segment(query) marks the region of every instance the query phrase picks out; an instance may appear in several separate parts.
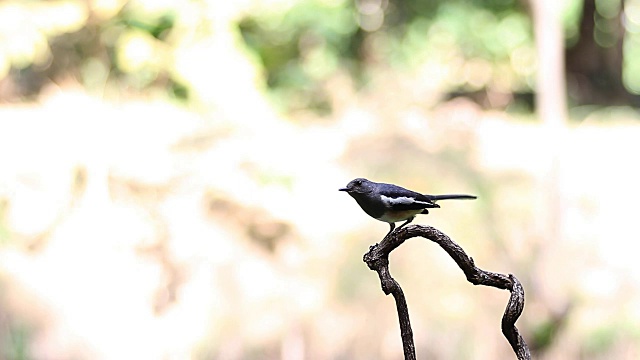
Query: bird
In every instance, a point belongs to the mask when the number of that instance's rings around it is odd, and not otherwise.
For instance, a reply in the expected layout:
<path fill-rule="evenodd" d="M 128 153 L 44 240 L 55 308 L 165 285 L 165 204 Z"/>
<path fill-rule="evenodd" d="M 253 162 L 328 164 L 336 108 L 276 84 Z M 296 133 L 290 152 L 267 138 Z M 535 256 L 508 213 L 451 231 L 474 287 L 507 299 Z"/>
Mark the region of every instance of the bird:
<path fill-rule="evenodd" d="M 396 229 L 398 230 L 413 221 L 416 215 L 429 213 L 428 209 L 441 207 L 436 202 L 440 200 L 459 199 L 476 199 L 477 197 L 472 195 L 460 194 L 432 195 L 422 194 L 393 184 L 379 183 L 362 178 L 356 178 L 348 183 L 346 187 L 338 189 L 344 191 L 354 198 L 364 212 L 375 219 L 383 222 L 387 222 L 390 226 L 390 230 L 385 237 L 394 231 L 396 222 L 405 221 Z"/>

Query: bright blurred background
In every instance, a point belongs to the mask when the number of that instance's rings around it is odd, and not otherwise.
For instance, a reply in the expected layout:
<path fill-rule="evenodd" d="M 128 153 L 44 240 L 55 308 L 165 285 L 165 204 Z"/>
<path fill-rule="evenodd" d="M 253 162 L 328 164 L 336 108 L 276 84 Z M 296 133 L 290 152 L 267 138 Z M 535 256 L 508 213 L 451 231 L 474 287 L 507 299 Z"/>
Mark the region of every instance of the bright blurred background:
<path fill-rule="evenodd" d="M 635 225 L 639 213 L 640 93 L 640 0 L 493 0 L 489 1 L 349 0 L 129 0 L 0 1 L 0 359 L 402 359 L 402 348 L 393 298 L 383 296 L 377 276 L 362 263 L 362 255 L 389 230 L 387 225 L 367 217 L 350 197 L 336 191 L 355 176 L 396 183 L 429 193 L 461 192 L 479 195 L 477 202 L 452 201 L 415 222 L 436 226 L 457 241 L 482 269 L 517 275 L 526 289 L 526 308 L 517 324 L 538 359 L 640 359 L 640 236 Z M 450 258 L 431 242 L 414 238 L 391 255 L 391 270 L 406 292 L 419 359 L 509 359 L 514 355 L 500 331 L 500 321 L 509 292 L 470 285 Z"/>

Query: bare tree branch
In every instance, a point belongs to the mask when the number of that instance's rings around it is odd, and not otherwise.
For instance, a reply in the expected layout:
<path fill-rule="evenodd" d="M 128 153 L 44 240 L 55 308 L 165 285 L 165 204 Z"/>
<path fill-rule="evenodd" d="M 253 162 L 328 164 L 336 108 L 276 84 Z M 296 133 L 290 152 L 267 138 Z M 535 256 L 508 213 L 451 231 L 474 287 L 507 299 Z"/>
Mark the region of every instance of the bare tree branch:
<path fill-rule="evenodd" d="M 423 237 L 436 243 L 448 253 L 463 271 L 468 281 L 475 285 L 484 285 L 509 290 L 511 295 L 502 319 L 502 332 L 509 342 L 519 360 L 531 360 L 530 351 L 515 325 L 524 308 L 524 289 L 516 277 L 511 274 L 507 275 L 485 271 L 475 266 L 473 259 L 466 254 L 463 249 L 446 235 L 433 227 L 417 225 L 412 225 L 397 230 L 389 234 L 378 244 L 371 246 L 368 252 L 363 257 L 369 268 L 377 272 L 380 279 L 382 290 L 387 295 L 392 294 L 395 298 L 399 319 L 405 359 L 410 360 L 416 360 L 415 347 L 405 297 L 400 285 L 390 276 L 388 255 L 406 240 L 415 237 Z"/>

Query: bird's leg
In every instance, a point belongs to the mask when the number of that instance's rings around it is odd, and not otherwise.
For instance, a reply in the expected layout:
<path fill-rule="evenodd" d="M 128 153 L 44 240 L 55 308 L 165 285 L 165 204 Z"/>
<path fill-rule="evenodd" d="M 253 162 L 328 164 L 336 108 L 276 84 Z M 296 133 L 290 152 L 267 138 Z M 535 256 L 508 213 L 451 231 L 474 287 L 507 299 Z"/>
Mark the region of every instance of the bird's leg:
<path fill-rule="evenodd" d="M 413 216 L 408 219 L 395 230 L 397 230 L 401 229 L 403 227 L 411 222 L 412 222 L 415 217 L 416 216 Z"/>
<path fill-rule="evenodd" d="M 385 238 L 394 231 L 395 227 L 395 223 L 391 222 L 390 224 L 389 222 L 390 228 L 389 232 L 385 235 Z"/>

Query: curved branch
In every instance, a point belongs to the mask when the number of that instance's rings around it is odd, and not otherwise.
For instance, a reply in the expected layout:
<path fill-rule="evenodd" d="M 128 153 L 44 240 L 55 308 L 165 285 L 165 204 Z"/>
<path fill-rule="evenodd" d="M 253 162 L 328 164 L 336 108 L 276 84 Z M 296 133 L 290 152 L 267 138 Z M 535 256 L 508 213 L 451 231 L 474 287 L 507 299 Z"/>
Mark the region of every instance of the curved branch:
<path fill-rule="evenodd" d="M 423 237 L 436 243 L 446 251 L 463 271 L 468 281 L 475 285 L 484 285 L 509 290 L 511 295 L 502 319 L 502 332 L 509 342 L 519 360 L 531 360 L 530 351 L 515 325 L 524 308 L 524 289 L 516 277 L 511 274 L 507 275 L 486 271 L 476 267 L 472 258 L 468 256 L 460 246 L 451 240 L 448 236 L 431 226 L 412 225 L 397 230 L 389 234 L 378 244 L 372 246 L 363 258 L 370 269 L 378 272 L 383 292 L 387 295 L 392 294 L 395 298 L 400 324 L 405 359 L 416 359 L 415 350 L 406 301 L 400 285 L 390 276 L 388 255 L 405 241 L 414 237 Z"/>

